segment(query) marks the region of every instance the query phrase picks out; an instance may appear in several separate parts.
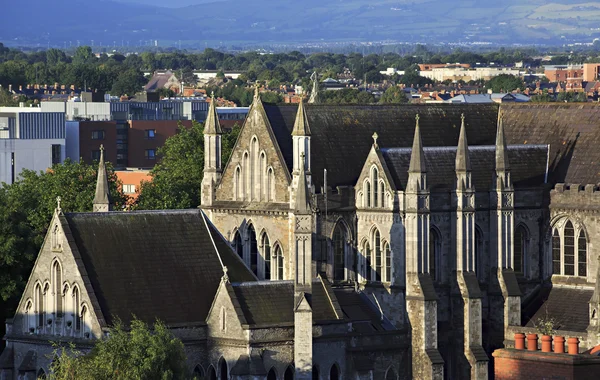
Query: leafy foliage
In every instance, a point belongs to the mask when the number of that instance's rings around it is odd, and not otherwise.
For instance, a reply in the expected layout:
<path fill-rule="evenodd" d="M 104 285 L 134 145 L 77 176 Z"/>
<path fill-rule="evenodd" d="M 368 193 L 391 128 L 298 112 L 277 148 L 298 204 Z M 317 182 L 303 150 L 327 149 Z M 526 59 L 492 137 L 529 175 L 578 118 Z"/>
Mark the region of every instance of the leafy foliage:
<path fill-rule="evenodd" d="M 200 186 L 203 174 L 204 158 L 204 148 L 203 125 L 194 121 L 190 129 L 180 126 L 177 134 L 167 139 L 164 146 L 159 149 L 158 154 L 161 160 L 151 171 L 152 181 L 142 183 L 139 196 L 136 203 L 135 208 L 140 209 L 181 209 L 198 207 L 200 203 Z M 223 162 L 227 162 L 241 128 L 235 126 L 230 133 L 225 133 L 222 137 L 222 146 Z"/>
<path fill-rule="evenodd" d="M 494 93 L 509 92 L 518 89 L 524 90 L 525 85 L 522 79 L 518 77 L 511 75 L 506 74 L 502 74 L 497 76 L 486 82 L 485 87 L 487 89 L 491 89 Z"/>
<path fill-rule="evenodd" d="M 408 103 L 409 101 L 408 97 L 402 88 L 393 86 L 387 89 L 382 95 L 380 99 L 380 103 Z"/>
<path fill-rule="evenodd" d="M 55 355 L 59 358 L 52 363 L 50 379 L 57 380 L 107 380 L 111 379 L 122 380 L 167 380 L 188 379 L 183 342 L 173 336 L 164 324 L 157 321 L 151 330 L 143 321 L 133 319 L 129 332 L 120 322 L 110 329 L 108 338 L 98 341 L 89 354 L 83 355 L 72 347 L 68 349 L 64 348 L 56 348 Z"/>

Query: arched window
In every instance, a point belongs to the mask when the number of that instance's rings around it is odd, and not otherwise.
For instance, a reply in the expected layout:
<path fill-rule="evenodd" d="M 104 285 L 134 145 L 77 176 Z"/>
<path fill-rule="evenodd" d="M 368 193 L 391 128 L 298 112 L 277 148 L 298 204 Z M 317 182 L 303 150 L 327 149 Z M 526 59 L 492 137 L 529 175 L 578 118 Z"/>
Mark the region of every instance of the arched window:
<path fill-rule="evenodd" d="M 55 261 L 53 264 L 53 279 L 54 285 L 53 289 L 54 295 L 56 316 L 61 318 L 63 310 L 62 284 L 62 270 L 59 262 Z"/>
<path fill-rule="evenodd" d="M 380 181 L 379 190 L 380 188 L 380 196 L 379 196 L 381 204 L 380 206 L 383 208 L 387 207 L 386 206 L 385 201 L 385 183 L 382 181 Z"/>
<path fill-rule="evenodd" d="M 440 236 L 438 232 L 435 228 L 430 228 L 429 251 L 429 272 L 432 279 L 435 282 L 439 281 L 440 279 L 438 274 L 439 262 L 441 254 L 441 240 Z"/>
<path fill-rule="evenodd" d="M 365 276 L 367 281 L 371 281 L 371 274 L 372 270 L 371 261 L 371 250 L 369 242 L 365 242 L 364 250 L 363 250 L 365 258 Z"/>
<path fill-rule="evenodd" d="M 72 309 L 73 317 L 74 321 L 75 331 L 78 332 L 81 330 L 81 318 L 79 313 L 80 297 L 78 286 L 73 286 L 72 293 Z"/>
<path fill-rule="evenodd" d="M 281 247 L 278 244 L 275 250 L 275 254 L 277 266 L 277 279 L 279 280 L 283 280 L 284 278 L 284 259 Z"/>
<path fill-rule="evenodd" d="M 582 229 L 579 234 L 578 243 L 578 276 L 587 276 L 587 241 L 585 233 Z"/>
<path fill-rule="evenodd" d="M 262 239 L 262 252 L 264 263 L 264 279 L 266 280 L 270 280 L 271 278 L 271 248 L 269 239 L 266 233 L 264 233 Z"/>
<path fill-rule="evenodd" d="M 371 186 L 369 181 L 366 181 L 365 184 L 365 189 L 366 187 L 365 194 L 365 198 L 366 202 L 365 203 L 366 207 L 371 207 Z"/>
<path fill-rule="evenodd" d="M 243 179 L 242 192 L 241 190 L 242 195 L 241 199 L 250 199 L 250 190 L 251 184 L 250 177 L 251 173 L 250 166 L 250 161 L 248 152 L 245 152 L 243 156 L 242 167 L 243 176 L 242 179 Z"/>
<path fill-rule="evenodd" d="M 267 193 L 268 193 L 266 183 L 266 156 L 264 152 L 261 152 L 260 156 L 259 169 L 257 175 L 258 173 L 258 183 L 260 187 L 260 191 L 258 193 L 262 198 L 263 196 L 263 200 L 268 200 Z"/>
<path fill-rule="evenodd" d="M 288 366 L 284 374 L 284 380 L 293 380 L 294 378 L 294 369 L 290 366 Z"/>
<path fill-rule="evenodd" d="M 383 248 L 385 259 L 385 281 L 387 282 L 391 282 L 392 280 L 391 270 L 392 270 L 391 254 L 390 245 L 386 242 L 384 245 L 384 250 Z"/>
<path fill-rule="evenodd" d="M 319 380 L 319 370 L 318 366 L 313 366 L 312 373 L 312 380 Z"/>
<path fill-rule="evenodd" d="M 269 201 L 274 201 L 275 197 L 274 196 L 275 192 L 274 191 L 274 173 L 272 168 L 269 168 L 268 171 L 267 175 L 266 192 L 266 200 Z"/>
<path fill-rule="evenodd" d="M 339 369 L 337 365 L 337 364 L 334 363 L 331 368 L 330 371 L 330 377 L 329 375 L 330 380 L 339 380 Z"/>
<path fill-rule="evenodd" d="M 379 189 L 378 171 L 376 167 L 373 167 L 372 171 L 373 191 L 373 207 L 378 207 L 379 203 L 378 201 Z"/>
<path fill-rule="evenodd" d="M 205 374 L 204 370 L 200 364 L 199 364 L 195 366 L 193 373 L 193 379 L 196 380 L 203 380 L 205 376 Z"/>
<path fill-rule="evenodd" d="M 215 380 L 217 379 L 216 374 L 216 372 L 213 366 L 211 365 L 210 364 L 208 371 L 208 379 L 211 380 Z"/>
<path fill-rule="evenodd" d="M 243 245 L 240 233 L 237 230 L 234 236 L 234 243 L 233 241 L 234 248 L 239 257 L 243 260 L 244 259 L 243 250 Z"/>
<path fill-rule="evenodd" d="M 561 274 L 561 241 L 558 229 L 554 229 L 552 237 L 552 274 Z"/>
<path fill-rule="evenodd" d="M 33 333 L 35 330 L 35 315 L 33 311 L 33 304 L 32 300 L 28 300 L 26 303 L 24 311 L 25 312 L 26 324 L 24 333 Z"/>
<path fill-rule="evenodd" d="M 80 317 L 81 321 L 81 329 L 85 338 L 89 338 L 88 326 L 87 328 L 88 320 L 88 310 L 86 305 L 81 306 L 81 313 Z"/>
<path fill-rule="evenodd" d="M 375 254 L 375 281 L 381 281 L 382 267 L 381 241 L 381 239 L 380 234 L 378 230 L 375 230 L 374 235 L 374 241 L 373 239 Z"/>
<path fill-rule="evenodd" d="M 255 230 L 253 225 L 249 225 L 248 230 L 248 238 L 250 246 L 250 268 L 255 275 L 258 275 L 258 254 L 257 239 Z"/>
<path fill-rule="evenodd" d="M 52 234 L 51 245 L 52 243 L 52 250 L 57 251 L 61 251 L 62 247 L 60 236 L 60 230 L 58 225 L 55 225 Z"/>
<path fill-rule="evenodd" d="M 228 370 L 227 363 L 222 357 L 219 362 L 220 376 L 220 380 L 227 380 L 229 379 L 228 374 Z"/>
<path fill-rule="evenodd" d="M 575 275 L 575 233 L 573 225 L 570 220 L 566 222 L 564 229 L 564 266 L 564 275 Z"/>
<path fill-rule="evenodd" d="M 271 368 L 268 373 L 267 378 L 267 380 L 277 380 L 277 375 L 275 369 L 276 368 Z"/>
<path fill-rule="evenodd" d="M 243 199 L 242 180 L 241 169 L 240 167 L 236 167 L 235 171 L 234 188 L 234 200 L 239 200 Z"/>
<path fill-rule="evenodd" d="M 335 226 L 333 237 L 334 259 L 334 281 L 343 281 L 345 278 L 345 249 L 346 235 L 343 227 L 340 222 Z"/>
<path fill-rule="evenodd" d="M 474 258 L 474 268 L 477 277 L 480 281 L 484 279 L 481 277 L 483 274 L 483 264 L 480 256 L 483 251 L 483 235 L 477 226 L 475 229 L 475 235 Z"/>
<path fill-rule="evenodd" d="M 521 274 L 525 274 L 525 267 L 524 265 L 527 255 L 528 233 L 524 226 L 520 225 L 517 229 L 515 233 L 514 248 L 514 269 L 515 273 Z"/>
<path fill-rule="evenodd" d="M 398 378 L 393 367 L 390 367 L 387 372 L 385 378 L 385 380 L 397 380 Z"/>
<path fill-rule="evenodd" d="M 251 162 L 250 167 L 250 176 L 248 198 L 251 200 L 257 199 L 256 185 L 258 182 L 259 171 L 258 142 L 256 137 L 253 137 L 251 141 L 250 148 L 250 158 Z"/>
<path fill-rule="evenodd" d="M 36 304 L 37 322 L 37 326 L 43 328 L 44 324 L 45 316 L 44 299 L 44 295 L 43 293 L 41 284 L 37 283 L 35 287 L 35 300 Z"/>

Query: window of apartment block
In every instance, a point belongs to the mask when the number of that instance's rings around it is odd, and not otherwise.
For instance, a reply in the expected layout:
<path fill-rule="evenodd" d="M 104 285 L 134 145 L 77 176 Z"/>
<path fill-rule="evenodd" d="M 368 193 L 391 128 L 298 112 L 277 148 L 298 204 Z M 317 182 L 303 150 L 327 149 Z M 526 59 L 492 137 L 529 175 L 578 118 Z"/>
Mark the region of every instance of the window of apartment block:
<path fill-rule="evenodd" d="M 148 139 L 153 139 L 155 138 L 156 130 L 154 129 L 149 129 L 145 130 L 145 138 Z"/>
<path fill-rule="evenodd" d="M 59 164 L 61 161 L 61 145 L 57 144 L 53 144 L 51 148 L 52 158 L 52 164 Z"/>
<path fill-rule="evenodd" d="M 95 130 L 97 131 L 92 131 L 92 140 L 104 140 L 105 138 L 105 131 L 101 130 Z"/>
<path fill-rule="evenodd" d="M 100 159 L 100 150 L 93 150 L 91 153 L 91 157 L 93 161 L 99 161 Z"/>
<path fill-rule="evenodd" d="M 155 158 L 155 150 L 153 149 L 149 149 L 145 150 L 145 158 L 150 160 L 154 160 Z"/>
<path fill-rule="evenodd" d="M 135 193 L 136 189 L 135 185 L 133 184 L 124 184 L 123 187 L 123 192 L 126 194 L 131 194 Z"/>

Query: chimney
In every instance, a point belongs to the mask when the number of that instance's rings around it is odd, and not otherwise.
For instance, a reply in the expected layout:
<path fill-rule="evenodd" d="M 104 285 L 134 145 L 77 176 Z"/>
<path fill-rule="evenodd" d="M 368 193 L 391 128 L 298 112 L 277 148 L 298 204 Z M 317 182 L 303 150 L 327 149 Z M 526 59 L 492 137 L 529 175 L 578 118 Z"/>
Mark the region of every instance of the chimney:
<path fill-rule="evenodd" d="M 56 95 L 56 90 L 52 90 L 51 94 L 52 92 L 52 95 Z"/>
<path fill-rule="evenodd" d="M 31 86 L 29 83 L 26 88 L 29 89 L 31 88 Z"/>
<path fill-rule="evenodd" d="M 61 90 L 65 90 L 65 85 L 63 85 L 65 84 L 61 85 Z"/>
<path fill-rule="evenodd" d="M 8 87 L 8 91 L 11 92 L 12 92 L 12 84 L 9 84 Z"/>
<path fill-rule="evenodd" d="M 22 85 L 19 85 L 19 91 L 22 92 Z"/>

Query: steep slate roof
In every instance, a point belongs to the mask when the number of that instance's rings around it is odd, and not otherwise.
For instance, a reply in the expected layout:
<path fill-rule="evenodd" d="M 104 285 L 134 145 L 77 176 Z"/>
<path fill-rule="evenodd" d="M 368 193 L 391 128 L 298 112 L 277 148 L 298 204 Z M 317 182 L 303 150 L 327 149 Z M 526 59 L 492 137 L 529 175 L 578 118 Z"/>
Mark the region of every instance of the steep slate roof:
<path fill-rule="evenodd" d="M 152 77 L 149 81 L 145 86 L 145 90 L 150 91 L 155 91 L 161 88 L 163 88 L 168 81 L 174 74 L 170 70 L 165 72 L 155 72 Z"/>
<path fill-rule="evenodd" d="M 506 139 L 508 144 L 550 144 L 550 183 L 595 184 L 600 183 L 600 107 L 596 104 L 583 104 L 579 103 L 563 104 L 518 104 L 502 105 L 503 117 Z"/>
<path fill-rule="evenodd" d="M 511 165 L 511 178 L 515 187 L 543 185 L 546 168 L 547 156 L 547 145 L 516 145 L 507 147 L 508 159 Z M 455 162 L 457 147 L 433 147 L 424 149 L 424 154 L 427 171 L 427 180 L 430 187 L 433 191 L 437 189 L 453 189 L 455 185 Z M 472 171 L 472 180 L 476 191 L 481 190 L 486 191 L 491 189 L 495 164 L 495 146 L 469 146 L 468 148 Z M 408 172 L 412 148 L 389 148 L 381 150 L 393 180 L 397 188 L 403 189 L 408 180 Z"/>
<path fill-rule="evenodd" d="M 252 283 L 232 283 L 235 295 L 239 303 L 248 325 L 294 324 L 294 286 L 293 281 L 261 281 Z M 337 320 L 334 310 L 321 282 L 317 280 L 313 282 L 313 292 L 311 301 L 311 305 L 313 310 L 313 321 L 333 321 Z"/>
<path fill-rule="evenodd" d="M 588 303 L 592 297 L 593 289 L 582 289 L 566 287 L 553 287 L 550 291 L 547 299 L 527 324 L 528 327 L 534 327 L 536 321 L 540 318 L 554 318 L 557 322 L 558 326 L 557 330 L 581 332 L 585 332 L 589 324 L 589 307 Z"/>
<path fill-rule="evenodd" d="M 179 210 L 173 211 L 111 212 L 105 213 L 72 213 L 65 216 L 103 313 L 109 324 L 115 315 L 127 323 L 134 315 L 148 322 L 152 322 L 157 318 L 168 324 L 204 322 L 212 303 L 223 274 L 221 260 L 228 269 L 228 276 L 233 281 L 255 281 L 255 277 L 229 246 L 200 210 Z"/>
<path fill-rule="evenodd" d="M 415 128 L 415 115 L 419 113 L 422 140 L 424 146 L 456 146 L 461 122 L 460 115 L 464 112 L 469 145 L 494 145 L 495 139 L 498 105 L 446 104 L 424 105 L 326 105 L 305 104 L 305 111 L 311 130 L 312 180 L 319 192 L 323 182 L 323 168 L 328 170 L 328 186 L 354 186 L 356 182 L 372 144 L 372 136 L 375 131 L 379 137 L 378 142 L 381 147 L 411 147 Z M 298 106 L 265 106 L 265 110 L 290 172 L 292 169 L 293 151 L 291 135 Z"/>

